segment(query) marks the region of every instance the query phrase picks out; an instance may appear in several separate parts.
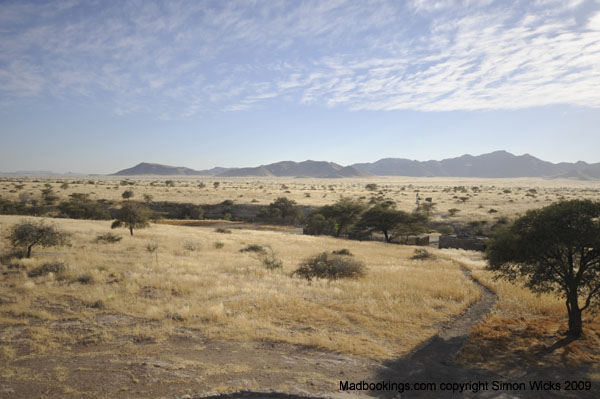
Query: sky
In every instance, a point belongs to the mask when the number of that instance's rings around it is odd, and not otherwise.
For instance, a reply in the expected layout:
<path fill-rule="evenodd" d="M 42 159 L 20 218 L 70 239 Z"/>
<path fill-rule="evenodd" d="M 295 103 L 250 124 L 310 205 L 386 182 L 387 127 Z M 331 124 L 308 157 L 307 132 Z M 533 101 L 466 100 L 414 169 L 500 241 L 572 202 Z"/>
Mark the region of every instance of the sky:
<path fill-rule="evenodd" d="M 600 162 L 600 0 L 433 0 L 389 1 L 383 0 L 109 1 L 1 1 L 0 6 L 0 171 L 49 170 L 57 172 L 112 173 L 144 161 L 199 169 L 253 166 L 286 160 L 326 160 L 345 165 L 390 157 L 428 160 L 505 150 L 518 155 L 527 153 L 552 162 L 569 161 Z"/>

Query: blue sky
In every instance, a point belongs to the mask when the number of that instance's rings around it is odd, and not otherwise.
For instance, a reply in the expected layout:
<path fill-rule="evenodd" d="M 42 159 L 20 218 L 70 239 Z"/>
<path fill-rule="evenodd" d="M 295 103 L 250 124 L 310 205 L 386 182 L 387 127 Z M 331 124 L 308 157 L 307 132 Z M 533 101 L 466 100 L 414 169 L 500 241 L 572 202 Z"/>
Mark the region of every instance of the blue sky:
<path fill-rule="evenodd" d="M 554 0 L 500 1 L 484 0 L 382 1 L 378 0 L 260 1 L 18 1 L 0 2 L 0 171 L 41 169 L 90 173 L 109 173 L 145 161 L 202 169 L 217 166 L 253 166 L 283 160 L 327 160 L 345 164 L 395 157 L 428 160 L 504 149 L 517 154 L 529 153 L 546 160 L 600 162 L 600 0 Z"/>

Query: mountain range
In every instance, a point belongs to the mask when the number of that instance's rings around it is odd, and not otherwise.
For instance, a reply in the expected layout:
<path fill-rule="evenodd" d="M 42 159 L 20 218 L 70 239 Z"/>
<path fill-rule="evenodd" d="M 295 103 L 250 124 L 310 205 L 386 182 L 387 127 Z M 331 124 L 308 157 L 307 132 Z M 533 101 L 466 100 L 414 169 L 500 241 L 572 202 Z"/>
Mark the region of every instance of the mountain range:
<path fill-rule="evenodd" d="M 131 168 L 122 170 L 113 175 L 121 176 L 151 175 L 237 177 L 266 177 L 270 176 L 293 177 L 332 178 L 376 176 L 446 177 L 514 178 L 521 177 L 569 178 L 584 180 L 600 179 L 600 163 L 589 164 L 581 161 L 574 163 L 561 162 L 557 164 L 541 160 L 531 155 L 527 154 L 517 156 L 505 151 L 497 151 L 477 156 L 468 155 L 436 161 L 419 161 L 400 158 L 384 158 L 372 163 L 360 163 L 344 166 L 331 162 L 310 160 L 302 162 L 285 161 L 256 167 L 234 168 L 217 167 L 199 171 L 183 167 L 177 167 L 148 163 L 141 163 Z"/>

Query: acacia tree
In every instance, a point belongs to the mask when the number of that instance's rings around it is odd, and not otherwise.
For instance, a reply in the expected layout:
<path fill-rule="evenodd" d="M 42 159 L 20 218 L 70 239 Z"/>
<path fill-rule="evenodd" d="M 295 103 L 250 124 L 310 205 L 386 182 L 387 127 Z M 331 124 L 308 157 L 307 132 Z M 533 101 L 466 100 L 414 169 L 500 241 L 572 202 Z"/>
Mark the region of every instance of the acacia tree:
<path fill-rule="evenodd" d="M 410 236 L 424 233 L 428 231 L 428 224 L 429 220 L 427 214 L 419 212 L 414 212 L 409 214 L 405 212 L 402 217 L 392 231 L 394 237 L 398 236 L 402 237 L 402 243 L 407 244 Z"/>
<path fill-rule="evenodd" d="M 357 225 L 359 229 L 366 229 L 370 231 L 378 231 L 383 232 L 386 242 L 391 243 L 394 237 L 393 233 L 400 223 L 407 220 L 410 215 L 406 212 L 401 210 L 397 210 L 393 204 L 386 203 L 382 203 L 374 206 L 362 214 L 361 218 Z"/>
<path fill-rule="evenodd" d="M 133 235 L 133 230 L 147 227 L 149 225 L 150 211 L 146 206 L 136 202 L 125 201 L 116 216 L 116 220 L 112 223 L 111 228 L 116 228 L 121 227 L 128 228 L 132 237 Z"/>
<path fill-rule="evenodd" d="M 125 191 L 121 195 L 123 199 L 128 200 L 134 196 L 134 194 L 133 190 L 130 189 Z"/>
<path fill-rule="evenodd" d="M 301 209 L 294 200 L 291 200 L 285 197 L 279 197 L 267 207 L 261 209 L 257 215 L 257 218 L 267 220 L 278 223 L 297 224 L 302 220 L 303 214 Z"/>
<path fill-rule="evenodd" d="M 334 204 L 321 207 L 317 212 L 323 216 L 332 225 L 332 234 L 336 237 L 338 237 L 342 234 L 348 232 L 351 227 L 357 222 L 365 209 L 365 205 L 359 201 L 355 201 L 349 198 L 342 198 Z"/>
<path fill-rule="evenodd" d="M 553 204 L 541 209 L 529 211 L 511 225 L 499 229 L 488 243 L 486 256 L 489 263 L 488 268 L 496 273 L 500 277 L 513 281 L 520 277 L 524 279 L 526 286 L 534 292 L 553 292 L 565 299 L 568 316 L 568 336 L 577 337 L 582 334 L 582 311 L 600 304 L 600 202 L 593 202 L 589 200 L 571 200 Z"/>
<path fill-rule="evenodd" d="M 13 247 L 19 247 L 26 248 L 27 252 L 26 257 L 30 259 L 32 248 L 37 245 L 44 247 L 57 246 L 68 244 L 68 235 L 65 233 L 60 231 L 54 226 L 45 224 L 43 220 L 37 223 L 33 222 L 23 221 L 16 225 L 12 226 L 11 231 L 8 238 Z"/>

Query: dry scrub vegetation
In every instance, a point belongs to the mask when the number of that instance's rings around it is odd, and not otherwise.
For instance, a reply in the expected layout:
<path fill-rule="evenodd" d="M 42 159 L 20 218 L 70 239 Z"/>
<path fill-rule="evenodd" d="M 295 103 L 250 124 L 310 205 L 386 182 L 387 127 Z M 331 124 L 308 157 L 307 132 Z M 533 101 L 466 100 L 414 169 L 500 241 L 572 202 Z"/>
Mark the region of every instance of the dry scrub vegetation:
<path fill-rule="evenodd" d="M 340 352 L 383 358 L 393 358 L 404 354 L 434 334 L 442 323 L 449 320 L 479 298 L 479 290 L 462 275 L 457 264 L 447 260 L 424 261 L 412 260 L 413 248 L 375 242 L 351 243 L 354 257 L 365 262 L 368 270 L 364 278 L 332 281 L 320 279 L 309 281 L 291 275 L 302 259 L 320 252 L 339 249 L 349 243 L 338 239 L 246 230 L 233 230 L 231 234 L 221 234 L 210 228 L 157 225 L 111 244 L 99 242 L 95 238 L 107 232 L 110 223 L 56 219 L 51 222 L 71 234 L 71 247 L 40 249 L 32 259 L 4 259 L 0 311 L 3 334 L 1 354 L 5 361 L 35 354 L 40 351 L 90 341 L 107 343 L 130 334 L 135 339 L 159 342 L 167 339 L 178 327 L 197 329 L 210 338 L 241 340 L 267 340 L 314 346 Z M 283 264 L 282 269 L 268 270 L 251 254 L 239 251 L 251 244 L 270 246 Z M 128 330 L 111 329 L 109 325 L 95 330 L 95 320 L 101 315 L 124 315 L 151 322 L 140 323 Z M 60 320 L 66 316 L 89 323 L 89 331 L 80 334 L 60 334 Z M 5 236 L 9 226 L 24 218 L 11 216 L 0 216 L 0 230 Z M 39 269 L 50 262 L 65 264 L 64 271 L 40 273 Z"/>
<path fill-rule="evenodd" d="M 338 179 L 294 178 L 219 178 L 213 177 L 191 178 L 156 176 L 132 179 L 111 177 L 98 177 L 82 179 L 57 179 L 26 177 L 21 178 L 11 177 L 0 178 L 0 197 L 11 200 L 23 200 L 40 197 L 40 192 L 49 184 L 59 200 L 67 200 L 72 193 L 89 194 L 91 199 L 103 199 L 120 201 L 122 192 L 127 189 L 133 189 L 136 199 L 142 201 L 145 195 L 151 195 L 153 201 L 171 201 L 198 204 L 218 204 L 230 199 L 234 204 L 251 204 L 266 205 L 281 197 L 292 199 L 301 205 L 318 206 L 331 204 L 343 197 L 362 200 L 367 202 L 374 198 L 394 200 L 402 211 L 414 210 L 417 191 L 422 198 L 431 197 L 436 206 L 432 215 L 435 220 L 446 219 L 459 221 L 482 220 L 491 221 L 498 217 L 505 216 L 511 217 L 528 209 L 541 207 L 559 200 L 586 198 L 600 200 L 600 182 L 559 179 L 554 180 L 530 178 L 504 179 L 380 177 Z M 450 216 L 449 209 L 458 209 L 456 216 Z M 368 184 L 375 185 L 375 190 L 366 189 Z M 214 182 L 220 183 L 215 189 Z"/>

